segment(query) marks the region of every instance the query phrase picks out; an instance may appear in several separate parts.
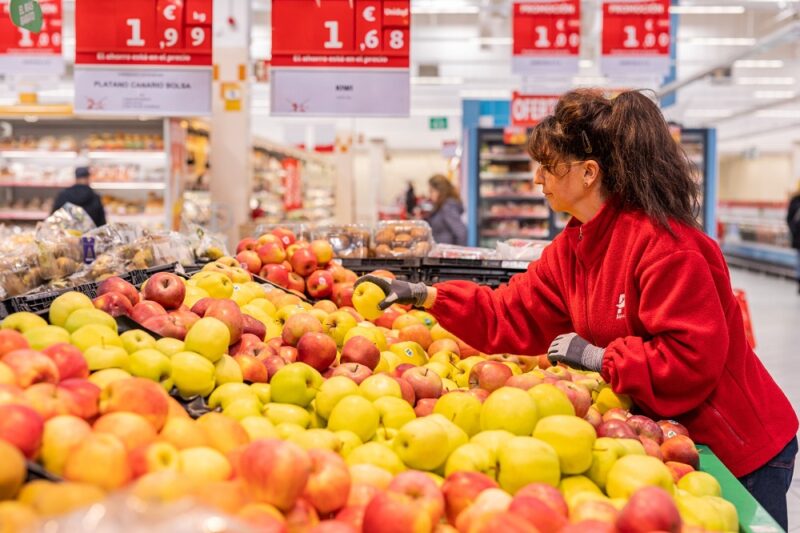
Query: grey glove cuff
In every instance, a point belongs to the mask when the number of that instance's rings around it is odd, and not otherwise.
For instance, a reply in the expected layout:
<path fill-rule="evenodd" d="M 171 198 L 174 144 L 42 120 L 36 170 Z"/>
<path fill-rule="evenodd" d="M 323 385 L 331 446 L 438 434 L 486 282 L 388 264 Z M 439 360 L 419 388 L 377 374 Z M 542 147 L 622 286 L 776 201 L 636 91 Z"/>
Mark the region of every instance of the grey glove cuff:
<path fill-rule="evenodd" d="M 414 283 L 410 285 L 411 296 L 414 300 L 413 306 L 422 308 L 428 296 L 428 286 L 423 283 Z"/>
<path fill-rule="evenodd" d="M 581 365 L 588 370 L 599 372 L 601 370 L 605 351 L 606 349 L 587 343 L 580 357 Z"/>

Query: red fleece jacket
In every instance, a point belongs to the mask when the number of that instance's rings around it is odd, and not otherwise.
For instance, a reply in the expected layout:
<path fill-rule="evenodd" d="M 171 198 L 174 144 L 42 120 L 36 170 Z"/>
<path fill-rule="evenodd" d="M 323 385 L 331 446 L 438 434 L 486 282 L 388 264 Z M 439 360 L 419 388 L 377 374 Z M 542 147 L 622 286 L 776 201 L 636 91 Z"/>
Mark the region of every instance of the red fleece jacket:
<path fill-rule="evenodd" d="M 615 392 L 628 394 L 645 414 L 657 418 L 674 418 L 686 425 L 695 441 L 709 445 L 737 478 L 758 469 L 779 452 L 797 433 L 798 421 L 793 408 L 746 341 L 741 312 L 731 288 L 729 273 L 718 245 L 700 231 L 678 223 L 671 223 L 675 237 L 640 211 L 621 211 L 608 202 L 592 220 L 582 224 L 574 218 L 526 273 L 515 276 L 508 285 L 494 290 L 461 280 L 437 284 L 438 294 L 431 312 L 445 328 L 484 353 L 542 354 L 557 335 L 573 331 L 606 351 L 601 374 Z"/>

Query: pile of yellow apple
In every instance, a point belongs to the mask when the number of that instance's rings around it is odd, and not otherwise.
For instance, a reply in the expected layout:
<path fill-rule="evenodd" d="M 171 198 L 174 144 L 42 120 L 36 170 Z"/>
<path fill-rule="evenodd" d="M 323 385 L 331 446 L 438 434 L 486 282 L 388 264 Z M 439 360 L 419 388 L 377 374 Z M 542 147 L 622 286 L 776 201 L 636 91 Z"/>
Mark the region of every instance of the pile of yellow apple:
<path fill-rule="evenodd" d="M 250 524 L 260 531 L 315 532 L 442 532 L 733 531 L 738 530 L 738 516 L 713 477 L 698 470 L 699 456 L 684 427 L 674 421 L 656 421 L 629 412 L 630 400 L 613 392 L 595 373 L 550 366 L 546 358 L 480 354 L 444 330 L 429 313 L 393 306 L 383 314 L 376 311 L 380 289 L 362 283 L 352 295 L 355 309 L 324 300 L 311 305 L 292 295 L 247 281 L 233 282 L 232 271 L 223 261 L 187 280 L 166 273 L 153 276 L 139 292 L 118 278 L 108 279 L 94 302 L 80 293 L 66 293 L 53 302 L 47 320 L 31 313 L 14 313 L 0 323 L 0 532 L 14 531 L 103 500 L 109 492 L 125 488 L 138 503 L 162 503 L 190 497 Z M 168 392 L 186 399 L 201 396 L 213 411 L 193 420 Z M 24 485 L 26 460 L 36 461 L 65 482 L 34 481 Z M 120 333 L 114 315 L 127 314 L 162 339 L 140 329 Z"/>

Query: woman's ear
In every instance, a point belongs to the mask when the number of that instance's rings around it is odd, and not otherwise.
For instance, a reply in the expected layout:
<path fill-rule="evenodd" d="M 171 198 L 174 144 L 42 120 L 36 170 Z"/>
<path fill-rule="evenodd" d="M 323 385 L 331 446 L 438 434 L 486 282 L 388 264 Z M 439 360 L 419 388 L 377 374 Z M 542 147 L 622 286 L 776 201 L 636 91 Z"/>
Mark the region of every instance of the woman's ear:
<path fill-rule="evenodd" d="M 596 161 L 592 160 L 587 160 L 584 164 L 584 173 L 583 180 L 584 186 L 588 188 L 599 182 L 601 177 L 601 170 L 599 165 Z"/>

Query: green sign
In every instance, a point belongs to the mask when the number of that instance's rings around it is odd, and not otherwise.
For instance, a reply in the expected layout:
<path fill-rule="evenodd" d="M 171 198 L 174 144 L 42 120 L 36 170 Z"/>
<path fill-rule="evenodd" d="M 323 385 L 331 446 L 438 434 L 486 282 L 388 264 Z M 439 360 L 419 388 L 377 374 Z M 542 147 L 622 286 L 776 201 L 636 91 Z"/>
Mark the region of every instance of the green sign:
<path fill-rule="evenodd" d="M 37 0 L 11 0 L 9 8 L 11 19 L 13 24 L 21 28 L 34 33 L 41 31 L 43 20 L 42 10 Z"/>
<path fill-rule="evenodd" d="M 448 129 L 448 117 L 431 117 L 429 124 L 430 130 L 444 130 Z"/>

